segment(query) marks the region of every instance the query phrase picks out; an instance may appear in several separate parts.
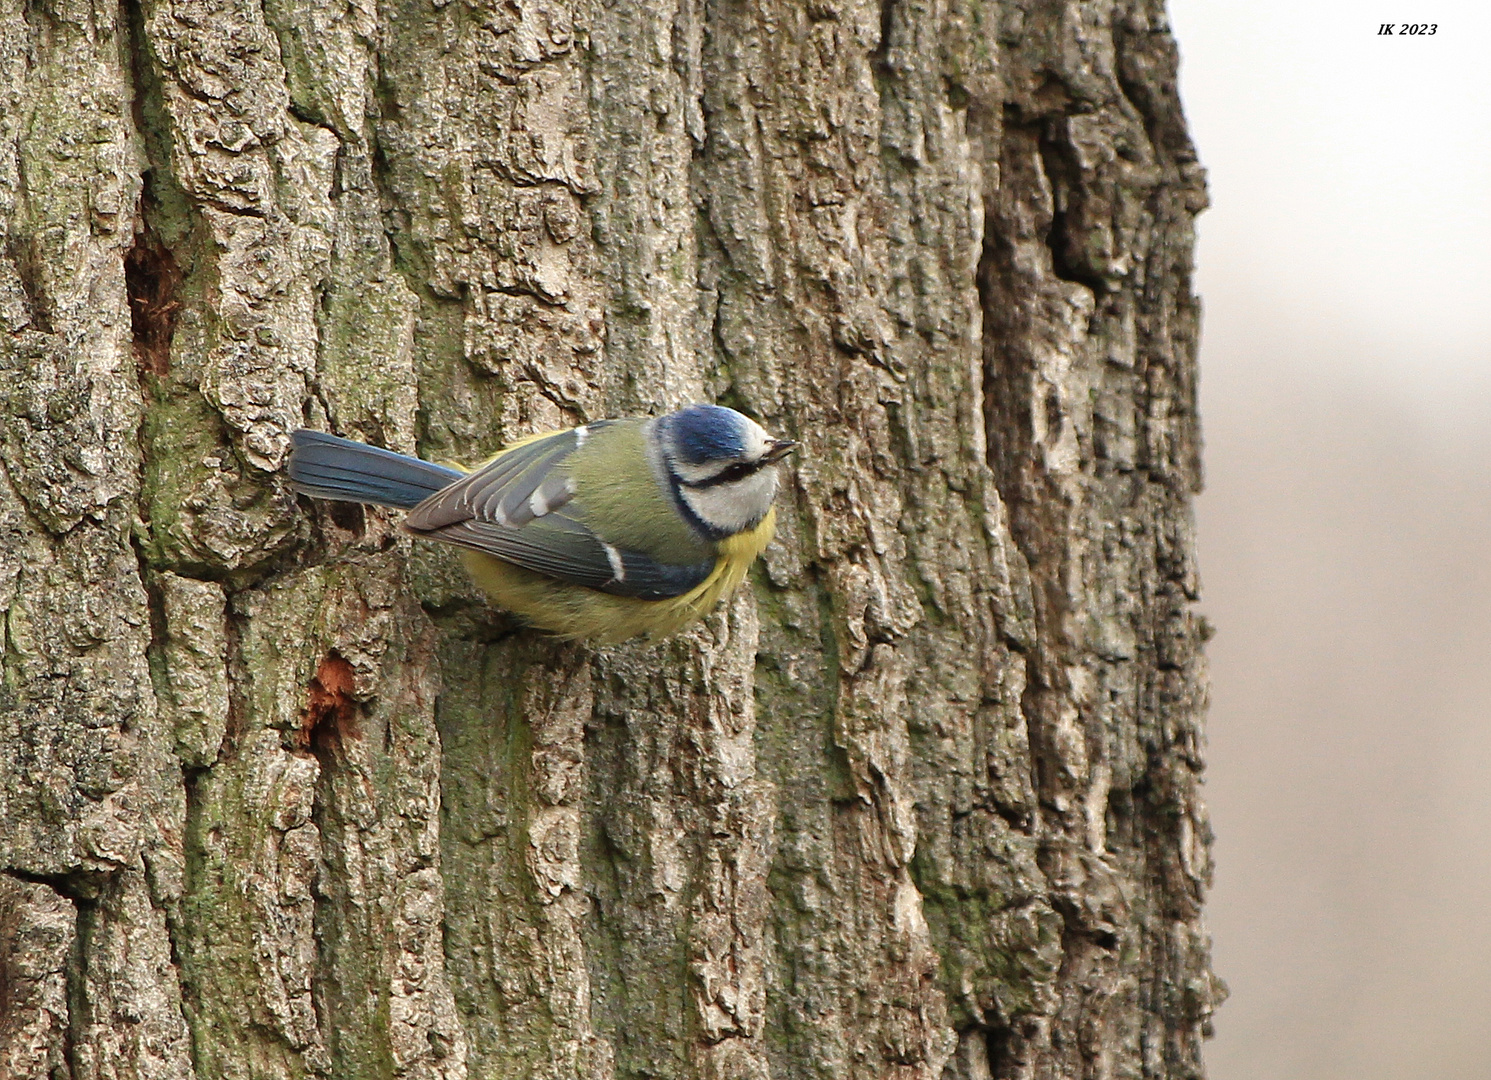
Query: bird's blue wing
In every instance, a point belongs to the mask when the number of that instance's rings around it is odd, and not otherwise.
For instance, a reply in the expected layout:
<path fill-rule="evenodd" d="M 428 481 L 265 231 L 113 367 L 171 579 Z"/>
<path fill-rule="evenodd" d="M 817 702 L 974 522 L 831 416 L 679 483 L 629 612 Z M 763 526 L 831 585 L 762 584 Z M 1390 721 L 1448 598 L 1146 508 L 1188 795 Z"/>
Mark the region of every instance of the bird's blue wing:
<path fill-rule="evenodd" d="M 411 531 L 470 548 L 555 579 L 617 595 L 656 601 L 682 595 L 703 582 L 714 569 L 714 560 L 684 565 L 667 564 L 643 552 L 623 549 L 604 541 L 586 522 L 583 503 L 578 499 L 567 461 L 588 434 L 587 429 L 575 429 L 535 439 L 504 452 L 487 465 L 425 500 L 411 512 L 404 525 Z M 591 431 L 608 422 L 589 425 Z"/>

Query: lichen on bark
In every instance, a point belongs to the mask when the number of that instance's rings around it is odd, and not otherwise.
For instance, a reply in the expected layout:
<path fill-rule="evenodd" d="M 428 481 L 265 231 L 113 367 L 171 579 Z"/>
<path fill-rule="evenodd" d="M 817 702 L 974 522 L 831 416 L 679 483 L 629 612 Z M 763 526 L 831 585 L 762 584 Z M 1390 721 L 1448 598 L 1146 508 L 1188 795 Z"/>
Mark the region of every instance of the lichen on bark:
<path fill-rule="evenodd" d="M 320 0 L 131 0 L 120 7 L 0 2 L 0 412 L 0 1073 L 22 1077 L 1002 1078 L 1201 1075 L 1200 1042 L 1218 998 L 1200 909 L 1211 867 L 1200 779 L 1206 687 L 1190 502 L 1200 483 L 1191 225 L 1206 196 L 1175 93 L 1175 51 L 1160 3 L 857 0 L 326 4 Z M 389 512 L 297 500 L 280 474 L 290 430 L 308 424 L 438 460 L 474 461 L 526 432 L 704 399 L 735 405 L 804 445 L 783 486 L 780 533 L 747 590 L 677 639 L 597 649 L 543 640 L 484 603 L 448 552 L 413 544 Z"/>

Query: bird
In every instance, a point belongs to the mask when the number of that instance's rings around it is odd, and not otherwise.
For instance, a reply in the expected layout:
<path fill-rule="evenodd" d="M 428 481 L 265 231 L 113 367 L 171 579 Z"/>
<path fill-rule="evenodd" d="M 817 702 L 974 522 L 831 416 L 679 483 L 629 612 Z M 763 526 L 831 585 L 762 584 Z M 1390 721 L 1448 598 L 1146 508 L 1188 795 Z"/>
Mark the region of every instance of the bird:
<path fill-rule="evenodd" d="M 495 602 L 535 628 L 560 638 L 609 644 L 644 635 L 662 637 L 676 632 L 706 614 L 738 587 L 775 532 L 778 463 L 799 444 L 769 435 L 759 424 L 734 409 L 712 404 L 691 404 L 661 416 L 608 419 L 516 440 L 470 472 L 317 431 L 296 430 L 286 468 L 291 487 L 312 497 L 407 509 L 402 528 L 413 534 L 459 546 L 470 575 Z"/>

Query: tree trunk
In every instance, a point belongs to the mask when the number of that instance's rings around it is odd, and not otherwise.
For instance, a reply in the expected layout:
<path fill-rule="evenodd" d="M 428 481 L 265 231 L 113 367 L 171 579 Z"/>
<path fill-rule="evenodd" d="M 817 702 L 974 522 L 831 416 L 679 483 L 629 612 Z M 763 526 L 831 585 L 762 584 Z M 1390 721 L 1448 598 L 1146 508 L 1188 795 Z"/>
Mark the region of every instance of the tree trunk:
<path fill-rule="evenodd" d="M 1199 483 L 1191 223 L 1205 196 L 1175 92 L 1176 55 L 1159 1 L 820 0 L 126 1 L 0 0 L 1 605 L 6 610 L 0 744 L 0 1074 L 7 1078 L 943 1078 L 1200 1076 L 1199 1044 L 1218 996 L 1200 914 L 1210 836 L 1199 792 L 1205 687 L 1190 501 Z M 477 461 L 516 435 L 694 401 L 730 403 L 805 444 L 783 487 L 780 534 L 749 589 L 677 639 L 597 649 L 544 640 L 482 602 L 450 551 L 402 535 L 396 513 L 298 500 L 281 474 L 290 429 L 309 424 L 437 460 Z"/>

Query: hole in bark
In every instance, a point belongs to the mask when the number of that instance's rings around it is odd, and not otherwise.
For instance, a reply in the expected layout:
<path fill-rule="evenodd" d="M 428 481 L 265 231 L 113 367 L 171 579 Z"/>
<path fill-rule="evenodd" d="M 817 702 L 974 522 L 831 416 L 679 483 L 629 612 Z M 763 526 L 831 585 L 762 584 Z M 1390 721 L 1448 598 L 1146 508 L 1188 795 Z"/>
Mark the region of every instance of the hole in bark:
<path fill-rule="evenodd" d="M 988 1030 L 985 1036 L 990 1076 L 996 1080 L 1001 1080 L 1009 1076 L 1012 1057 L 1010 1042 L 1013 1032 L 1008 1026 Z"/>
<path fill-rule="evenodd" d="M 1051 188 L 1052 214 L 1045 241 L 1051 255 L 1053 272 L 1058 278 L 1083 285 L 1099 294 L 1107 291 L 1107 283 L 1099 270 L 1084 253 L 1084 239 L 1089 227 L 1083 224 L 1080 205 L 1092 196 L 1088 186 L 1095 181 L 1085 174 L 1070 143 L 1056 134 L 1056 129 L 1049 126 L 1039 138 L 1038 149 L 1041 167 L 1046 174 Z"/>
<path fill-rule="evenodd" d="M 349 663 L 334 651 L 323 658 L 308 686 L 308 702 L 300 717 L 301 725 L 294 739 L 297 748 L 313 750 L 319 757 L 338 751 L 344 739 L 357 737 L 357 705 L 352 696 L 353 672 Z"/>
<path fill-rule="evenodd" d="M 1090 267 L 1079 262 L 1073 255 L 1077 248 L 1077 238 L 1069 221 L 1066 211 L 1058 209 L 1053 211 L 1052 220 L 1047 242 L 1052 258 L 1053 271 L 1058 278 L 1083 285 L 1097 293 L 1104 293 L 1107 289 L 1107 284 L 1102 277 Z"/>
<path fill-rule="evenodd" d="M 995 800 L 992 805 L 995 814 L 1013 829 L 1023 832 L 1029 832 L 1031 823 L 1029 811 L 1026 807 L 1015 804 L 1008 804 Z"/>
<path fill-rule="evenodd" d="M 337 527 L 345 531 L 359 535 L 364 531 L 366 519 L 363 506 L 356 503 L 337 501 L 331 501 L 328 505 L 328 513 L 331 520 Z"/>
<path fill-rule="evenodd" d="M 125 255 L 125 275 L 136 360 L 142 369 L 163 377 L 169 370 L 170 350 L 179 304 L 175 296 L 183 277 L 174 257 L 151 226 L 147 216 L 153 200 L 149 195 L 148 186 L 141 200 L 141 230 L 136 234 L 134 246 Z"/>
<path fill-rule="evenodd" d="M 944 77 L 944 83 L 946 98 L 949 107 L 956 111 L 966 110 L 971 102 L 971 95 L 969 91 L 964 85 L 949 77 Z"/>

